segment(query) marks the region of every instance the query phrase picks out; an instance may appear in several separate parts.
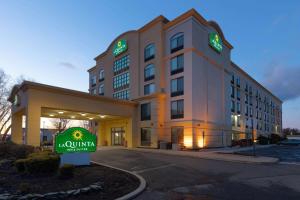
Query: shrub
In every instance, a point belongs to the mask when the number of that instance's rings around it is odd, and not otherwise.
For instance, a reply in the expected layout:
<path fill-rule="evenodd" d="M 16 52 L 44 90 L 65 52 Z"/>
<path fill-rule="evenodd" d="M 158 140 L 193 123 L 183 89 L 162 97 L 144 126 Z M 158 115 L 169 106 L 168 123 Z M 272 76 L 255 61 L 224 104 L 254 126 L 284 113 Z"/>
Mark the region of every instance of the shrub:
<path fill-rule="evenodd" d="M 35 150 L 36 149 L 32 146 L 20 144 L 15 144 L 11 142 L 6 142 L 0 145 L 0 157 L 3 158 L 12 158 L 19 159 L 26 158 L 28 154 L 33 153 Z"/>
<path fill-rule="evenodd" d="M 16 161 L 15 162 L 15 167 L 16 167 L 18 172 L 24 172 L 25 170 L 25 165 L 26 159 L 20 159 Z"/>
<path fill-rule="evenodd" d="M 18 171 L 20 172 L 24 171 L 30 174 L 46 174 L 55 173 L 57 170 L 59 166 L 60 162 L 60 157 L 54 153 L 50 152 L 46 151 L 48 152 L 33 153 L 28 156 L 28 158 L 24 159 L 18 160 L 14 163 Z"/>
<path fill-rule="evenodd" d="M 19 187 L 17 188 L 20 190 L 21 194 L 25 194 L 30 192 L 31 191 L 31 187 L 29 183 L 20 183 Z"/>
<path fill-rule="evenodd" d="M 262 135 L 259 135 L 257 138 L 259 144 L 262 145 L 267 145 L 269 142 L 269 138 Z"/>
<path fill-rule="evenodd" d="M 71 164 L 64 164 L 63 166 L 59 168 L 59 178 L 64 179 L 72 178 L 74 176 L 74 172 L 75 166 Z"/>
<path fill-rule="evenodd" d="M 231 146 L 237 146 L 244 147 L 253 145 L 253 143 L 252 139 L 241 139 L 239 140 L 232 140 L 232 142 Z"/>
<path fill-rule="evenodd" d="M 275 144 L 279 143 L 282 139 L 278 134 L 271 134 L 270 141 L 271 144 Z"/>

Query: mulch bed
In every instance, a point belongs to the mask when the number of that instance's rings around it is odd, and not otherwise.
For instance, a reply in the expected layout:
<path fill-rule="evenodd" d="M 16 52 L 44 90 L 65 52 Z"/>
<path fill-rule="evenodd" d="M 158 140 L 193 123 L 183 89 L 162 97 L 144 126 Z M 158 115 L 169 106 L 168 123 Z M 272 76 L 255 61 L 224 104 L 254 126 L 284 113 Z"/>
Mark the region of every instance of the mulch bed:
<path fill-rule="evenodd" d="M 50 175 L 46 175 L 34 176 L 25 174 L 21 174 L 17 172 L 14 166 L 6 166 L 0 168 L 0 194 L 5 192 L 14 193 L 12 194 L 19 193 L 25 194 L 28 193 L 33 193 L 44 194 L 50 192 L 64 191 L 73 189 L 77 189 L 88 186 L 96 182 L 103 182 L 103 190 L 80 195 L 75 197 L 69 198 L 74 200 L 81 199 L 106 199 L 104 200 L 113 199 L 122 196 L 136 189 L 139 185 L 139 180 L 134 176 L 121 171 L 98 165 L 92 164 L 91 166 L 77 167 L 75 169 L 74 177 L 66 180 L 59 179 L 57 174 Z"/>

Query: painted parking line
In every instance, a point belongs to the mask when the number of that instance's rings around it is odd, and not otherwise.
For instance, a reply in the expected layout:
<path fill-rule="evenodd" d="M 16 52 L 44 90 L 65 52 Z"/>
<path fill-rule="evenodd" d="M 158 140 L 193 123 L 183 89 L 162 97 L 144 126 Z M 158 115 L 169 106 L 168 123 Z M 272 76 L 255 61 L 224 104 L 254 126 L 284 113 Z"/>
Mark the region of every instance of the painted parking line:
<path fill-rule="evenodd" d="M 150 171 L 152 171 L 165 168 L 175 166 L 175 164 L 166 164 L 168 165 L 164 165 L 156 167 L 151 168 L 147 168 L 143 170 L 133 171 L 135 173 L 142 173 Z"/>

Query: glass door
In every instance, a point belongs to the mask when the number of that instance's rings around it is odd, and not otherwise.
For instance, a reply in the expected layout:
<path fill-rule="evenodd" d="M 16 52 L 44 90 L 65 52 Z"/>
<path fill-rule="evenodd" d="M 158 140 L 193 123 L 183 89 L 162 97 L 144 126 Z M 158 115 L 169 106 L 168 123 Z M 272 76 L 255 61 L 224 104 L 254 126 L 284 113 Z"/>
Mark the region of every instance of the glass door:
<path fill-rule="evenodd" d="M 124 141 L 125 139 L 124 137 L 125 133 L 124 128 L 120 127 L 122 128 L 113 128 L 111 129 L 112 145 L 124 145 Z"/>

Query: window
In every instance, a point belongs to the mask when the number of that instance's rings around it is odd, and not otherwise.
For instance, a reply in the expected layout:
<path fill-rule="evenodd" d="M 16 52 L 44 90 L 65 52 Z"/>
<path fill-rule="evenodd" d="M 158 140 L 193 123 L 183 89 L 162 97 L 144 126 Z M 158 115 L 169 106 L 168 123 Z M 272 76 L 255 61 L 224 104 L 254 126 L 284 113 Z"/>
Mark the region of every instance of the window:
<path fill-rule="evenodd" d="M 235 80 L 234 74 L 232 74 L 231 79 L 231 83 L 234 84 L 234 78 Z"/>
<path fill-rule="evenodd" d="M 92 95 L 96 95 L 96 89 L 94 88 L 90 90 L 90 92 Z"/>
<path fill-rule="evenodd" d="M 153 64 L 150 64 L 146 66 L 144 70 L 144 81 L 148 81 L 154 79 L 155 77 L 155 68 Z"/>
<path fill-rule="evenodd" d="M 247 106 L 245 106 L 245 115 L 248 116 L 249 111 L 249 107 Z"/>
<path fill-rule="evenodd" d="M 99 81 L 103 81 L 104 79 L 104 70 L 102 68 L 99 73 Z"/>
<path fill-rule="evenodd" d="M 125 90 L 123 91 L 117 92 L 113 94 L 113 97 L 117 99 L 120 99 L 129 100 L 130 96 L 129 90 Z"/>
<path fill-rule="evenodd" d="M 104 84 L 101 84 L 99 87 L 99 95 L 104 95 Z"/>
<path fill-rule="evenodd" d="M 245 91 L 248 92 L 248 83 L 246 83 L 245 86 Z"/>
<path fill-rule="evenodd" d="M 248 104 L 249 98 L 248 94 L 245 94 L 245 104 Z"/>
<path fill-rule="evenodd" d="M 237 113 L 240 114 L 241 110 L 241 106 L 239 102 L 237 102 Z"/>
<path fill-rule="evenodd" d="M 250 107 L 250 117 L 254 116 L 253 115 L 253 109 L 254 108 Z"/>
<path fill-rule="evenodd" d="M 185 71 L 184 70 L 184 55 L 182 54 L 180 55 L 179 55 L 171 59 L 170 63 L 171 69 L 171 75 Z"/>
<path fill-rule="evenodd" d="M 184 35 L 183 33 L 179 33 L 171 37 L 170 42 L 170 47 L 171 53 L 173 53 L 184 48 Z"/>
<path fill-rule="evenodd" d="M 240 100 L 240 89 L 237 89 L 237 99 Z"/>
<path fill-rule="evenodd" d="M 90 83 L 92 87 L 96 86 L 96 76 L 94 75 L 92 75 L 90 81 Z"/>
<path fill-rule="evenodd" d="M 118 90 L 126 88 L 130 87 L 129 86 L 130 79 L 129 78 L 129 72 L 125 73 L 124 73 L 120 75 L 114 77 L 113 80 L 113 86 L 114 90 Z"/>
<path fill-rule="evenodd" d="M 155 84 L 153 83 L 149 84 L 148 84 L 144 86 L 144 95 L 148 95 L 154 93 L 155 91 Z"/>
<path fill-rule="evenodd" d="M 171 127 L 171 140 L 172 144 L 183 144 L 184 142 L 184 127 Z"/>
<path fill-rule="evenodd" d="M 177 101 L 172 101 L 171 104 L 171 119 L 176 119 L 185 117 L 184 116 L 184 100 L 175 100 Z"/>
<path fill-rule="evenodd" d="M 236 125 L 235 120 L 235 115 L 231 115 L 231 125 L 234 126 Z"/>
<path fill-rule="evenodd" d="M 237 119 L 237 126 L 240 127 L 241 125 L 240 120 L 241 122 L 241 118 L 238 114 Z"/>
<path fill-rule="evenodd" d="M 231 97 L 234 98 L 235 94 L 234 95 L 235 91 L 235 88 L 232 84 L 231 89 Z"/>
<path fill-rule="evenodd" d="M 129 56 L 130 55 L 126 55 L 115 61 L 114 62 L 113 70 L 114 74 L 115 75 L 116 75 L 128 70 L 129 68 L 130 61 Z"/>
<path fill-rule="evenodd" d="M 151 146 L 151 128 L 141 128 L 141 146 Z"/>
<path fill-rule="evenodd" d="M 151 104 L 149 103 L 144 103 L 146 104 L 141 104 L 141 121 L 150 120 L 151 120 Z"/>
<path fill-rule="evenodd" d="M 184 94 L 184 79 L 183 77 L 179 77 L 181 78 L 173 79 L 171 81 L 171 97 L 182 95 Z"/>
<path fill-rule="evenodd" d="M 232 99 L 231 104 L 231 112 L 235 112 L 235 103 Z"/>
<path fill-rule="evenodd" d="M 145 46 L 144 53 L 144 60 L 145 62 L 149 60 L 154 58 L 155 56 L 155 45 L 153 44 L 149 44 L 146 48 Z"/>
<path fill-rule="evenodd" d="M 237 77 L 236 79 L 236 83 L 237 87 L 240 87 L 240 77 Z"/>

